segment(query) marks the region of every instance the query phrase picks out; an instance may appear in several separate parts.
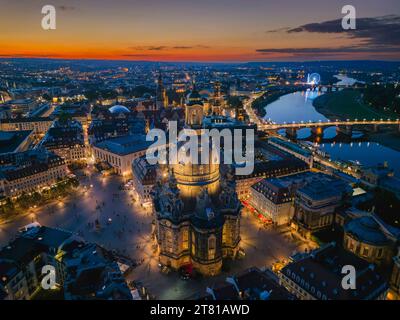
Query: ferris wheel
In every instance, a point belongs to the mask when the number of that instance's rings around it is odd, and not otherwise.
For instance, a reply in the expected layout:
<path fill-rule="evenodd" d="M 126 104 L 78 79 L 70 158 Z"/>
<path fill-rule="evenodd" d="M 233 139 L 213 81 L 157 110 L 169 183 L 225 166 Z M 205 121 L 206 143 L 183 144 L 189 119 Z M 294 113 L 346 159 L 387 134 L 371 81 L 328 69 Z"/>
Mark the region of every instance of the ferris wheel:
<path fill-rule="evenodd" d="M 313 74 L 308 74 L 307 80 L 307 84 L 316 85 L 318 85 L 320 83 L 321 79 L 320 75 L 317 73 L 311 73 Z"/>

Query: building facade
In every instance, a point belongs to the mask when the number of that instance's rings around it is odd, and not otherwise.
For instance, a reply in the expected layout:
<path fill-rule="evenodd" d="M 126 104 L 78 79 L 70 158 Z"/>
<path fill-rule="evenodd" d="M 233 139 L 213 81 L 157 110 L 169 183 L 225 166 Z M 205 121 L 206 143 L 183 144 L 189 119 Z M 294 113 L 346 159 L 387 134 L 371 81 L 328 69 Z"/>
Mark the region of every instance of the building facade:
<path fill-rule="evenodd" d="M 351 187 L 346 183 L 338 179 L 327 176 L 325 180 L 321 180 L 317 178 L 310 181 L 303 187 L 299 189 L 296 193 L 294 204 L 295 209 L 292 226 L 302 237 L 309 239 L 312 233 L 321 230 L 330 226 L 335 222 L 335 214 L 338 209 L 343 207 L 352 191 Z"/>
<path fill-rule="evenodd" d="M 257 183 L 251 187 L 249 202 L 259 213 L 272 220 L 273 225 L 280 225 L 289 224 L 292 218 L 294 210 L 292 204 L 293 196 L 290 191 L 289 188 L 279 183 L 279 180 L 275 179 L 266 179 Z"/>
<path fill-rule="evenodd" d="M 121 137 L 109 139 L 96 143 L 92 147 L 92 153 L 96 162 L 106 162 L 112 167 L 114 172 L 120 175 L 128 177 L 132 175 L 132 162 L 138 158 L 146 155 L 146 152 L 151 143 L 146 141 L 145 137 L 142 135 L 130 135 Z"/>
<path fill-rule="evenodd" d="M 347 250 L 364 259 L 372 263 L 379 265 L 388 265 L 392 262 L 392 258 L 394 254 L 394 245 L 396 240 L 387 235 L 373 217 L 369 216 L 363 216 L 365 217 L 356 218 L 347 223 L 344 227 L 344 246 Z"/>
<path fill-rule="evenodd" d="M 39 144 L 39 147 L 43 147 L 46 149 L 55 153 L 64 159 L 68 164 L 77 161 L 85 161 L 87 158 L 87 152 L 82 125 L 81 123 L 75 120 L 70 120 L 64 121 L 58 120 L 53 123 L 42 140 Z"/>
<path fill-rule="evenodd" d="M 23 193 L 37 191 L 41 189 L 52 185 L 65 178 L 68 174 L 67 164 L 61 157 L 53 153 L 40 150 L 31 150 L 19 154 L 15 154 L 15 157 L 10 161 L 3 158 L 4 164 L 0 169 L 0 195 L 6 197 L 11 197 L 20 195 Z"/>
<path fill-rule="evenodd" d="M 43 117 L 35 117 L 31 118 L 22 118 L 8 119 L 4 119 L 0 121 L 0 130 L 7 131 L 24 131 L 26 130 L 33 131 L 34 134 L 43 135 L 46 133 L 53 123 L 54 119 Z"/>
<path fill-rule="evenodd" d="M 132 182 L 134 190 L 134 194 L 137 201 L 143 206 L 152 206 L 152 197 L 151 193 L 155 184 L 157 180 L 157 169 L 156 165 L 149 164 L 144 156 L 133 160 L 132 165 Z"/>

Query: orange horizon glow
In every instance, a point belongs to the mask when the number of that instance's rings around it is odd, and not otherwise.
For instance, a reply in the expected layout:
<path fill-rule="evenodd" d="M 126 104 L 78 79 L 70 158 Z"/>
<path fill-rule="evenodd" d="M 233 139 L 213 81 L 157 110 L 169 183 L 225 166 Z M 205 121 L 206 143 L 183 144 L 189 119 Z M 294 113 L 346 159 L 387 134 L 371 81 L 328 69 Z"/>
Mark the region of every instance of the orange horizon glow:
<path fill-rule="evenodd" d="M 285 29 L 317 21 L 325 21 L 341 17 L 340 6 L 334 3 L 324 4 L 316 0 L 289 1 L 239 0 L 204 0 L 200 1 L 188 0 L 115 0 L 111 3 L 105 0 L 69 0 L 67 5 L 61 0 L 52 1 L 57 10 L 57 30 L 42 30 L 41 25 L 41 8 L 43 4 L 40 0 L 3 0 L 0 15 L 0 58 L 43 58 L 66 59 L 100 59 L 104 60 L 230 62 L 290 60 L 334 60 L 375 59 L 396 60 L 400 59 L 399 53 L 394 51 L 370 52 L 349 52 L 297 54 L 280 52 L 274 52 L 266 54 L 259 51 L 263 49 L 332 48 L 363 46 L 362 40 L 349 37 L 346 33 L 340 34 L 326 33 L 322 34 L 305 32 L 289 33 Z M 396 9 L 382 7 L 382 11 L 378 12 L 376 7 L 367 4 L 362 0 L 352 0 L 363 16 L 373 16 L 397 13 Z"/>

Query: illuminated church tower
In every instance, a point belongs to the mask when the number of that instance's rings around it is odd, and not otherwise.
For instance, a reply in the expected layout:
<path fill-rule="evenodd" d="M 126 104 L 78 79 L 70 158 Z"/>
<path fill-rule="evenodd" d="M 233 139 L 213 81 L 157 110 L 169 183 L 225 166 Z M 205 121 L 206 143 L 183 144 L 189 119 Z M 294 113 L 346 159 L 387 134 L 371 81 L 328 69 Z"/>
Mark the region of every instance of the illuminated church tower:
<path fill-rule="evenodd" d="M 221 92 L 221 83 L 218 81 L 217 80 L 214 84 L 214 92 L 212 100 L 212 106 L 211 111 L 213 115 L 222 115 L 223 113 L 223 100 Z"/>
<path fill-rule="evenodd" d="M 156 106 L 157 110 L 159 110 L 168 106 L 168 98 L 166 93 L 166 89 L 164 88 L 162 79 L 161 72 L 160 72 L 158 76 L 157 82 L 156 95 Z"/>
<path fill-rule="evenodd" d="M 156 213 L 156 237 L 158 245 L 160 263 L 176 269 L 186 266 L 190 266 L 206 276 L 216 275 L 221 271 L 223 258 L 228 257 L 234 258 L 239 248 L 240 238 L 240 212 L 241 206 L 236 193 L 233 178 L 228 174 L 222 176 L 220 172 L 219 157 L 215 158 L 211 143 L 207 144 L 209 157 L 207 163 L 201 163 L 201 154 L 203 146 L 198 149 L 197 160 L 193 159 L 193 155 L 187 155 L 184 144 L 178 144 L 178 149 L 183 151 L 184 160 L 178 156 L 178 163 L 170 165 L 169 179 L 167 183 L 159 183 L 154 189 L 154 206 Z M 204 131 L 202 123 L 203 115 L 203 107 L 200 96 L 194 86 L 186 105 L 186 127 L 200 144 L 200 138 Z"/>

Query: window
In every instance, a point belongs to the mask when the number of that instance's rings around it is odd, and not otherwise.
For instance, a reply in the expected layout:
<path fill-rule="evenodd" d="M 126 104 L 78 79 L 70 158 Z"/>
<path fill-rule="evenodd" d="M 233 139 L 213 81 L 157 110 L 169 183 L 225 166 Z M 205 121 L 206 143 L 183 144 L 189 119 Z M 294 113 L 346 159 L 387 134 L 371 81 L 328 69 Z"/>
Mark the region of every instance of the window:
<path fill-rule="evenodd" d="M 191 250 L 193 255 L 197 254 L 196 253 L 196 246 L 195 244 L 196 240 L 194 232 L 192 232 L 191 237 L 191 244 L 192 242 Z"/>
<path fill-rule="evenodd" d="M 188 230 L 183 230 L 182 237 L 182 246 L 183 250 L 187 250 L 189 247 L 189 234 Z"/>
<path fill-rule="evenodd" d="M 216 237 L 213 235 L 211 235 L 208 239 L 208 259 L 212 260 L 215 259 L 216 247 Z"/>

